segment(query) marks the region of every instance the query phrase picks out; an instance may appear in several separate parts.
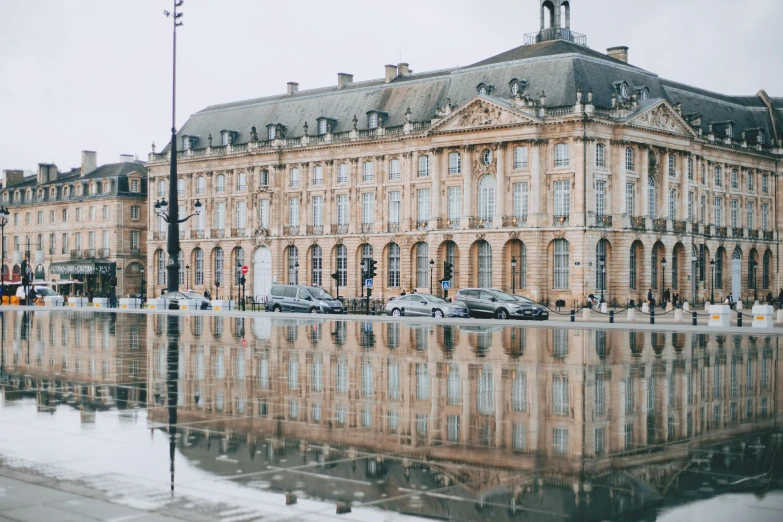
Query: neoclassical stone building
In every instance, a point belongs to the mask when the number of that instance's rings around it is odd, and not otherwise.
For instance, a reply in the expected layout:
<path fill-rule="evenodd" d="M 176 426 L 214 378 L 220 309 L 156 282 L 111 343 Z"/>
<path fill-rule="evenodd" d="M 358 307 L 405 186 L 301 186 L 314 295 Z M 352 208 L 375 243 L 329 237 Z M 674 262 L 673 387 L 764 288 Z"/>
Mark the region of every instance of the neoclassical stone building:
<path fill-rule="evenodd" d="M 781 170 L 783 101 L 760 91 L 756 96 L 728 96 L 677 83 L 629 64 L 626 47 L 610 48 L 605 55 L 586 47 L 586 37 L 571 31 L 568 1 L 541 1 L 541 32 L 527 36 L 524 45 L 466 67 L 414 74 L 408 64 L 386 65 L 383 79 L 355 83 L 351 74 L 340 73 L 336 86 L 302 91 L 291 81 L 286 94 L 209 107 L 191 116 L 178 135 L 180 203 L 191 214 L 196 198 L 205 204 L 203 213 L 183 227 L 181 283 L 202 291 L 217 282 L 236 295 L 236 266 L 250 266 L 248 295 L 265 296 L 272 282 L 318 284 L 336 292 L 331 273 L 339 273 L 340 295 L 360 295 L 362 259 L 372 257 L 379 263 L 373 295 L 388 296 L 418 288 L 439 287 L 444 260 L 455 265 L 452 287 L 489 286 L 515 290 L 540 300 L 575 299 L 603 290 L 607 298 L 623 302 L 670 288 L 688 300 L 709 298 L 712 288 L 717 296 L 752 297 L 754 282 L 763 296 L 780 288 L 777 179 Z M 157 222 L 148 249 L 150 293 L 158 294 L 165 281 L 165 226 Z M 149 156 L 154 196 L 165 197 L 170 156 L 167 151 Z M 151 224 L 155 199 L 150 197 Z"/>

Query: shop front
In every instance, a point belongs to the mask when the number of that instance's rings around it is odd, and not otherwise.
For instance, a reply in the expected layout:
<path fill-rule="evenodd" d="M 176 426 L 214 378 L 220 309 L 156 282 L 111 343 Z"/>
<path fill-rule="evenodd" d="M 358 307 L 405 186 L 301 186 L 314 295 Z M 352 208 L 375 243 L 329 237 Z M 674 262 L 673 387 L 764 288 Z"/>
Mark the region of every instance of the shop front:
<path fill-rule="evenodd" d="M 73 260 L 64 262 L 54 263 L 50 266 L 50 274 L 55 275 L 59 275 L 61 279 L 73 280 L 82 282 L 82 284 L 74 287 L 77 295 L 84 295 L 96 297 L 108 297 L 110 292 L 112 279 L 116 277 L 116 263 L 112 262 L 102 262 L 86 260 Z"/>

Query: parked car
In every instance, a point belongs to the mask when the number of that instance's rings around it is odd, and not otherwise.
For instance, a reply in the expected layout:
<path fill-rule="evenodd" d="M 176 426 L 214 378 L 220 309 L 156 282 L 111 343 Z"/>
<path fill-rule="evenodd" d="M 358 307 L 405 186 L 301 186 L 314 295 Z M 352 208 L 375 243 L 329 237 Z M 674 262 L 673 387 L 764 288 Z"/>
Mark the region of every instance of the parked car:
<path fill-rule="evenodd" d="M 279 312 L 293 312 L 335 314 L 343 314 L 343 304 L 322 288 L 315 286 L 291 285 L 272 285 L 266 307 L 266 311 Z"/>
<path fill-rule="evenodd" d="M 488 316 L 500 319 L 529 319 L 544 320 L 549 318 L 548 310 L 521 296 L 513 296 L 497 289 L 485 288 L 468 288 L 459 290 L 453 299 L 454 303 L 460 303 L 468 309 L 471 316 L 476 317 L 484 317 Z"/>
<path fill-rule="evenodd" d="M 189 300 L 194 300 L 198 302 L 198 309 L 203 310 L 211 310 L 212 308 L 211 302 L 202 295 L 195 292 L 184 291 L 184 292 L 167 293 L 162 296 L 168 303 L 172 303 L 179 307 L 182 301 Z"/>
<path fill-rule="evenodd" d="M 36 297 L 42 297 L 59 296 L 59 294 L 49 286 L 31 285 L 27 287 L 29 293 L 31 293 L 34 289 Z M 25 287 L 21 285 L 17 288 L 15 296 L 23 300 L 25 297 Z"/>
<path fill-rule="evenodd" d="M 388 302 L 385 308 L 385 312 L 389 315 L 397 317 L 402 315 L 403 308 L 405 316 L 450 317 L 469 317 L 468 309 L 464 305 L 455 303 L 449 303 L 443 299 L 430 294 L 409 294 Z"/>

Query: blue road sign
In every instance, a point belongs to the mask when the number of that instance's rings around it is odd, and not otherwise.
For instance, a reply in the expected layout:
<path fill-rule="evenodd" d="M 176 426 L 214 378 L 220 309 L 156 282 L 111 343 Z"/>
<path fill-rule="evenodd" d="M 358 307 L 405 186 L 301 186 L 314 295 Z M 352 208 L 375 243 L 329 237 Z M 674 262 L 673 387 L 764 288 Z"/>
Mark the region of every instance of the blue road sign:
<path fill-rule="evenodd" d="M 372 289 L 373 287 L 373 280 L 371 279 L 366 279 L 365 282 L 365 287 L 369 289 Z"/>
<path fill-rule="evenodd" d="M 450 281 L 443 281 L 441 282 L 442 288 L 442 290 L 449 290 L 450 288 Z"/>

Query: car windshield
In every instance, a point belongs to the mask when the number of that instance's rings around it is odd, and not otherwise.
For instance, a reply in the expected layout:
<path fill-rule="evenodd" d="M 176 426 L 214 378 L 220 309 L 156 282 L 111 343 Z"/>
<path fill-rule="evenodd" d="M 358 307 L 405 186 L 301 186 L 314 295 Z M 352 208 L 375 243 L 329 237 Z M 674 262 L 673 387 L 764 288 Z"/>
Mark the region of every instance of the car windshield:
<path fill-rule="evenodd" d="M 321 288 L 315 287 L 309 287 L 308 290 L 311 295 L 316 299 L 326 300 L 327 299 L 335 299 L 330 293 L 326 291 Z"/>
<path fill-rule="evenodd" d="M 50 288 L 46 287 L 39 287 L 35 289 L 38 295 L 43 297 L 52 296 L 56 296 L 58 295 L 55 291 Z"/>
<path fill-rule="evenodd" d="M 535 302 L 530 299 L 523 296 L 513 296 L 517 299 L 515 300 L 522 302 L 526 304 L 535 304 Z"/>
<path fill-rule="evenodd" d="M 443 299 L 432 295 L 425 295 L 421 297 L 424 297 L 428 302 L 435 303 L 443 303 L 447 302 Z"/>
<path fill-rule="evenodd" d="M 512 302 L 518 300 L 513 296 L 508 294 L 502 291 L 493 289 L 490 293 L 499 300 L 497 301 L 506 302 Z"/>
<path fill-rule="evenodd" d="M 190 299 L 204 299 L 203 295 L 199 294 L 195 292 L 183 292 L 181 293 L 185 298 Z"/>

